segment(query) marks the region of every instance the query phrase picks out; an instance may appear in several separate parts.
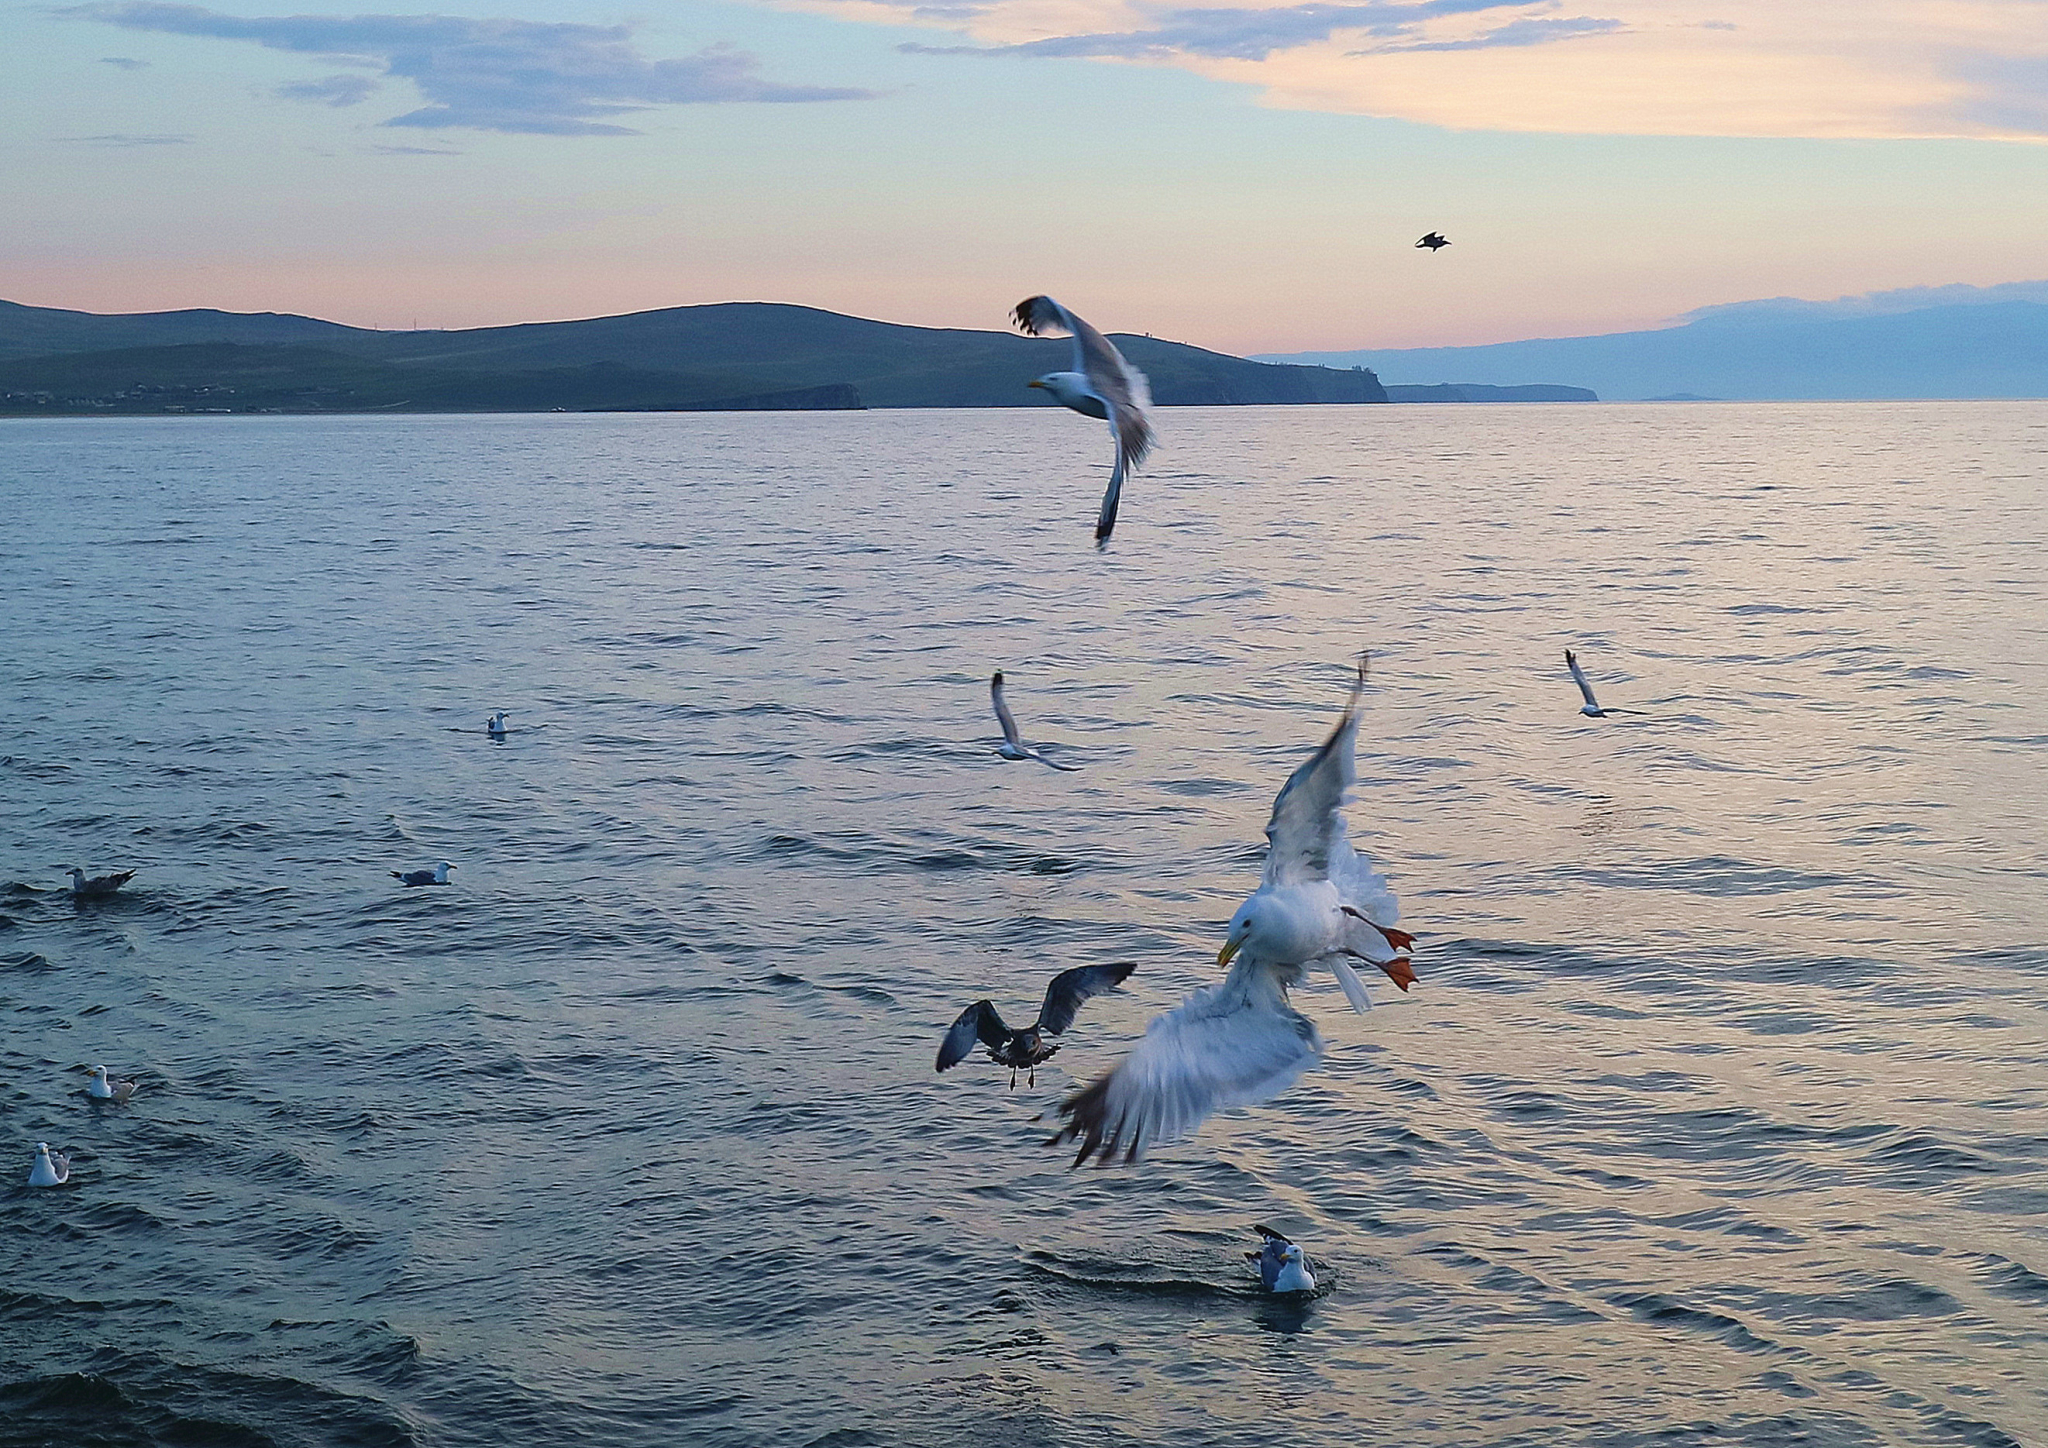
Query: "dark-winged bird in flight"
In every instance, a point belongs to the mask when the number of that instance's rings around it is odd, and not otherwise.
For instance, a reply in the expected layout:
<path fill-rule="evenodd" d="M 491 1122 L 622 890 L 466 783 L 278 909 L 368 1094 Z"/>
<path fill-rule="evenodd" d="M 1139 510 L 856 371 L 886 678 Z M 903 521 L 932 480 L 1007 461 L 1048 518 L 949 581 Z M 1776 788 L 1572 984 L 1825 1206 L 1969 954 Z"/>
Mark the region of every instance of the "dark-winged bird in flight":
<path fill-rule="evenodd" d="M 1007 1027 L 989 1000 L 980 1000 L 967 1007 L 951 1026 L 938 1052 L 936 1070 L 942 1072 L 964 1060 L 978 1040 L 996 1064 L 1010 1067 L 1012 1087 L 1018 1070 L 1031 1072 L 1029 1083 L 1035 1085 L 1035 1068 L 1056 1053 L 1060 1046 L 1042 1038 L 1063 1033 L 1072 1023 L 1081 1004 L 1092 997 L 1115 989 L 1135 970 L 1134 962 L 1075 967 L 1056 975 L 1049 984 L 1037 1017 L 1029 1026 L 1013 1029 Z"/>

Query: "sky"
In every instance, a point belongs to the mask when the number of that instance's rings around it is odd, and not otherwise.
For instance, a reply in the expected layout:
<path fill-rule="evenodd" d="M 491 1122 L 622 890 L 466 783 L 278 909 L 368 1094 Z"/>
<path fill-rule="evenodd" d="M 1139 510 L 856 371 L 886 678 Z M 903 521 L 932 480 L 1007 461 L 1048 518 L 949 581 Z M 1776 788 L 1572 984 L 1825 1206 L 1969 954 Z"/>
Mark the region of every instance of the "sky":
<path fill-rule="evenodd" d="M 1 299 L 99 312 L 199 307 L 304 313 L 360 325 L 454 327 L 587 316 L 723 300 L 782 300 L 914 324 L 997 328 L 1020 296 L 1047 291 L 1109 331 L 1145 332 L 1238 353 L 1457 345 L 1636 329 L 1763 297 L 1815 299 L 2039 278 L 2048 249 L 2048 0 L 1383 0 L 1195 6 L 1139 0 L 790 0 L 618 9 L 594 0 L 478 0 L 457 4 L 96 1 L 6 8 L 0 57 Z M 1429 229 L 1453 242 L 1436 254 L 1412 246 Z"/>

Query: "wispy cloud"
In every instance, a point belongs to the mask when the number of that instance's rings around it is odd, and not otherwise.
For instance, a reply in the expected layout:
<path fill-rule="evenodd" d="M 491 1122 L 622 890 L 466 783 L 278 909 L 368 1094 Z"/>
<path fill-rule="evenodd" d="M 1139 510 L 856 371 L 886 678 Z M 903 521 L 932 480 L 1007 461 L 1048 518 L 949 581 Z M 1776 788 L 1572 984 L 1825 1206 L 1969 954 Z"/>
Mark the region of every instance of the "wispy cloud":
<path fill-rule="evenodd" d="M 344 107 L 360 103 L 379 88 L 378 82 L 362 75 L 335 75 L 309 81 L 287 83 L 277 87 L 275 93 L 282 98 L 322 103 L 334 107 Z"/>
<path fill-rule="evenodd" d="M 432 15 L 395 15 L 242 17 L 160 0 L 111 0 L 66 8 L 58 13 L 135 30 L 236 40 L 361 64 L 415 86 L 429 104 L 381 123 L 388 126 L 561 135 L 637 134 L 610 118 L 655 105 L 745 102 L 790 103 L 862 99 L 872 93 L 856 89 L 786 85 L 764 80 L 755 56 L 722 44 L 681 59 L 650 59 L 638 50 L 628 27 Z M 292 98 L 351 105 L 369 93 L 346 83 L 358 77 L 331 77 L 284 88 Z"/>
<path fill-rule="evenodd" d="M 186 134 L 141 134 L 114 133 L 86 136 L 62 137 L 54 139 L 60 144 L 115 148 L 130 148 L 190 144 L 194 138 Z"/>
<path fill-rule="evenodd" d="M 1443 16 L 1526 6 L 1525 0 L 1370 0 L 1357 4 L 1299 4 L 1267 8 L 1174 9 L 1158 13 L 1155 24 L 1141 29 L 1061 36 L 997 46 L 969 47 L 898 47 L 909 53 L 972 53 L 1046 57 L 1152 59 L 1189 56 L 1258 61 L 1278 52 L 1326 41 L 1340 30 L 1387 37 L 1418 34 L 1426 21 Z"/>
<path fill-rule="evenodd" d="M 1618 33 L 1626 29 L 1622 20 L 1580 17 L 1576 18 L 1522 18 L 1467 39 L 1416 42 L 1378 47 L 1380 53 L 1395 51 L 1454 51 L 1538 45 L 1593 35 Z M 1369 50 L 1354 53 L 1363 54 L 1375 53 Z"/>
<path fill-rule="evenodd" d="M 901 47 L 914 53 L 1063 58 L 1176 66 L 1213 79 L 1253 85 L 1275 106 L 1383 116 L 1456 128 L 1591 133 L 1835 138 L 1952 137 L 2048 141 L 2048 0 L 1677 0 L 1585 0 L 1587 14 L 1572 0 L 1344 0 L 1172 8 L 1155 0 L 981 0 L 964 20 L 923 13 L 915 0 L 783 0 L 812 9 L 891 26 L 922 24 L 955 32 L 947 41 Z"/>
<path fill-rule="evenodd" d="M 123 70 L 133 71 L 148 68 L 149 63 L 138 59 L 127 57 L 110 56 L 100 58 L 99 63 L 107 64 Z"/>

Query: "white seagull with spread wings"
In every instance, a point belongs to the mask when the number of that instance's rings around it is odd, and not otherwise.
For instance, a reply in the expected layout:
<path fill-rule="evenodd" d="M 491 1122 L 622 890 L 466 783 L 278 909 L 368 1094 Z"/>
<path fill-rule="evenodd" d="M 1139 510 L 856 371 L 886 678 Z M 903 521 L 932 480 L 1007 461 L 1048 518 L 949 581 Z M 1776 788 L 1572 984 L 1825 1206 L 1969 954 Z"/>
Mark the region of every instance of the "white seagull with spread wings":
<path fill-rule="evenodd" d="M 1567 649 L 1564 654 L 1568 669 L 1584 700 L 1580 713 L 1585 717 L 1600 718 L 1613 714 L 1632 714 L 1640 711 L 1617 708 L 1603 708 L 1598 702 L 1573 650 Z"/>
<path fill-rule="evenodd" d="M 1107 543 L 1114 527 L 1125 477 L 1141 463 L 1155 441 L 1148 411 L 1152 404 L 1146 377 L 1130 365 L 1102 333 L 1048 296 L 1029 297 L 1014 308 L 1013 321 L 1023 331 L 1035 337 L 1063 331 L 1072 335 L 1074 346 L 1070 370 L 1042 375 L 1027 385 L 1049 391 L 1057 402 L 1085 415 L 1107 421 L 1116 447 L 1112 471 L 1097 520 L 1095 537 L 1099 546 Z"/>
<path fill-rule="evenodd" d="M 1036 749 L 1023 743 L 1017 723 L 1005 700 L 1003 673 L 999 670 L 992 675 L 990 686 L 992 704 L 1004 737 L 1004 742 L 993 751 L 1009 761 L 1034 760 L 1060 771 L 1077 772 L 1081 766 L 1061 763 L 1046 757 Z"/>
<path fill-rule="evenodd" d="M 1131 1056 L 1059 1105 L 1064 1126 L 1052 1141 L 1078 1141 L 1077 1165 L 1093 1156 L 1106 1163 L 1120 1153 L 1127 1163 L 1157 1143 L 1188 1136 L 1214 1111 L 1265 1100 L 1285 1089 L 1320 1059 L 1324 1048 L 1315 1024 L 1288 1005 L 1288 990 L 1304 980 L 1311 965 L 1328 966 L 1357 1012 L 1371 1007 L 1365 986 L 1348 961 L 1359 958 L 1376 966 L 1405 991 L 1416 977 L 1408 956 L 1414 936 L 1393 927 L 1399 905 L 1384 880 L 1351 847 L 1341 812 L 1346 792 L 1356 779 L 1354 757 L 1364 662 L 1341 720 L 1315 754 L 1291 774 L 1276 800 L 1267 831 L 1270 847 L 1261 886 L 1234 914 L 1217 963 L 1232 966 L 1222 982 L 1196 991 L 1183 1005 L 1154 1019 Z"/>

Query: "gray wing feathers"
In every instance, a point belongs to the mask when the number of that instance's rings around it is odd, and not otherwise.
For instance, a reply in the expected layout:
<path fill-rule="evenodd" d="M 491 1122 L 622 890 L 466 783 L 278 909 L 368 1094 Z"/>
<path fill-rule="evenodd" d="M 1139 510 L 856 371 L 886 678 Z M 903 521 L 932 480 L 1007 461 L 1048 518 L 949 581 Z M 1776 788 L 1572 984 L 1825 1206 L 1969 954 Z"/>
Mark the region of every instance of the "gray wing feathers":
<path fill-rule="evenodd" d="M 1277 797 L 1266 831 L 1270 846 L 1263 877 L 1266 885 L 1294 884 L 1331 877 L 1334 858 L 1341 858 L 1339 846 L 1348 851 L 1340 812 L 1346 792 L 1355 780 L 1355 746 L 1359 703 L 1367 670 L 1362 660 L 1353 690 L 1342 717 L 1321 747 L 1290 776 Z"/>
<path fill-rule="evenodd" d="M 999 1045 L 1010 1034 L 990 1001 L 980 1000 L 967 1007 L 948 1030 L 939 1050 L 935 1070 L 942 1072 L 957 1064 L 971 1052 L 977 1040 L 991 1046 Z"/>
<path fill-rule="evenodd" d="M 1337 887 L 1341 902 L 1373 922 L 1390 927 L 1400 919 L 1400 905 L 1387 880 L 1360 857 L 1350 843 L 1345 823 L 1340 815 L 1335 825 L 1328 862 L 1328 876 Z"/>
<path fill-rule="evenodd" d="M 1596 709 L 1601 708 L 1572 650 L 1565 650 L 1565 659 L 1570 673 L 1579 690 L 1586 705 Z"/>
<path fill-rule="evenodd" d="M 1048 1034 L 1061 1034 L 1071 1025 L 1081 1004 L 1095 996 L 1116 989 L 1136 969 L 1133 961 L 1109 964 L 1077 967 L 1057 974 L 1048 986 L 1039 1016 L 1039 1028 Z"/>
<path fill-rule="evenodd" d="M 1003 673 L 999 670 L 993 674 L 990 685 L 991 698 L 994 710 L 1006 740 L 1012 747 L 1020 750 L 1024 748 L 1015 719 L 1005 702 Z"/>
<path fill-rule="evenodd" d="M 1126 457 L 1122 444 L 1122 438 L 1112 413 L 1111 428 L 1118 445 L 1110 477 L 1099 512 L 1094 536 L 1098 543 L 1106 542 L 1113 532 L 1120 504 L 1120 496 L 1127 473 Z"/>
<path fill-rule="evenodd" d="M 1229 980 L 1195 993 L 1184 1005 L 1155 1019 L 1130 1057 L 1061 1103 L 1062 1128 L 1052 1141 L 1078 1141 L 1077 1165 L 1095 1155 L 1105 1164 L 1119 1155 L 1128 1163 L 1153 1145 L 1187 1136 L 1216 1111 L 1265 1100 L 1287 1088 L 1322 1057 L 1322 1042 L 1312 1022 L 1276 999 L 1254 997 Z"/>
<path fill-rule="evenodd" d="M 1264 1288 L 1269 1291 L 1273 1290 L 1278 1277 L 1285 1264 L 1284 1248 L 1291 1244 L 1284 1238 L 1261 1227 L 1267 1238 L 1260 1253 L 1256 1254 L 1260 1278 Z"/>

